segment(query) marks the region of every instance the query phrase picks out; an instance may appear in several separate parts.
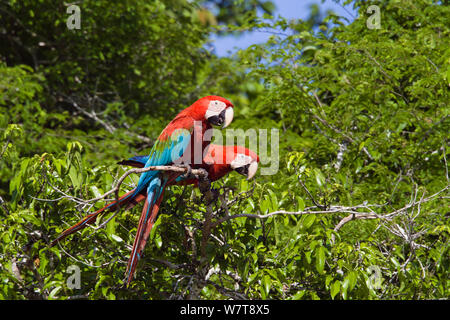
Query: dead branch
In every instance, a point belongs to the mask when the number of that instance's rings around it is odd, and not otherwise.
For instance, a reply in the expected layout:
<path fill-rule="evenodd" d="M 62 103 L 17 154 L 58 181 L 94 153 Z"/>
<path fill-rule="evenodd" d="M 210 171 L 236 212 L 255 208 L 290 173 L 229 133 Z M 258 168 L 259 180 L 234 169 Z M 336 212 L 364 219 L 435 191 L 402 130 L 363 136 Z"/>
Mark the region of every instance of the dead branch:
<path fill-rule="evenodd" d="M 316 210 L 308 208 L 302 211 L 290 211 L 280 210 L 276 211 L 266 214 L 245 214 L 247 213 L 237 214 L 233 215 L 224 217 L 214 222 L 211 226 L 214 228 L 223 223 L 229 220 L 244 217 L 249 218 L 266 219 L 274 216 L 281 215 L 299 215 L 322 214 L 345 213 L 356 214 L 360 213 L 355 209 L 359 207 L 350 207 L 332 206 L 325 210 Z"/>
<path fill-rule="evenodd" d="M 93 109 L 90 113 L 81 107 L 71 98 L 66 96 L 64 100 L 71 104 L 74 108 L 87 117 L 103 126 L 110 134 L 114 133 L 117 129 L 116 127 L 98 117 L 95 111 Z M 135 137 L 147 143 L 151 144 L 152 140 L 147 137 L 143 136 L 127 130 L 126 133 Z"/>
<path fill-rule="evenodd" d="M 302 211 L 290 211 L 280 210 L 265 214 L 248 214 L 244 213 L 226 216 L 217 220 L 212 225 L 212 229 L 223 223 L 230 220 L 243 217 L 257 219 L 265 219 L 279 215 L 299 215 L 322 214 L 326 214 L 347 213 L 348 215 L 337 224 L 334 230 L 337 231 L 343 227 L 347 223 L 353 220 L 368 219 L 384 219 L 391 220 L 396 216 L 403 214 L 408 210 L 419 206 L 424 203 L 440 198 L 448 198 L 445 196 L 441 196 L 441 194 L 448 190 L 450 186 L 447 186 L 439 191 L 428 197 L 423 197 L 419 200 L 414 199 L 402 208 L 383 214 L 377 214 L 370 207 L 379 207 L 383 209 L 384 205 L 376 205 L 362 204 L 350 207 L 344 206 L 331 206 L 326 210 L 317 210 L 314 207 L 306 208 Z M 364 208 L 367 211 L 359 211 Z"/>

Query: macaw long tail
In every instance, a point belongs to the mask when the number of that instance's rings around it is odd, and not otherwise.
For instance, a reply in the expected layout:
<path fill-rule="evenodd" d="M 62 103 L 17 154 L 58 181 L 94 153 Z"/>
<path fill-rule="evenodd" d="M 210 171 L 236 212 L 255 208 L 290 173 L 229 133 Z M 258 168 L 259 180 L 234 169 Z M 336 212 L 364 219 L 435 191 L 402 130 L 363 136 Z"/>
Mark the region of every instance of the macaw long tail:
<path fill-rule="evenodd" d="M 165 178 L 162 182 L 159 176 L 152 180 L 147 190 L 147 197 L 140 219 L 135 239 L 130 257 L 128 263 L 126 273 L 126 282 L 128 287 L 134 275 L 136 268 L 149 237 L 151 231 L 156 220 L 166 187 L 174 182 L 174 181 L 179 175 L 179 173 L 174 173 Z"/>
<path fill-rule="evenodd" d="M 113 210 L 116 209 L 117 205 L 116 201 L 114 201 L 109 204 L 95 212 L 89 215 L 84 218 L 79 222 L 66 230 L 59 235 L 56 239 L 51 242 L 50 247 L 54 246 L 55 244 L 71 234 L 86 227 L 88 225 L 93 224 L 96 220 L 98 216 L 100 216 L 109 210 Z M 120 197 L 118 202 L 121 206 L 126 204 L 125 209 L 128 210 L 135 206 L 139 202 L 145 199 L 145 193 L 139 193 L 136 195 L 134 195 L 136 189 L 133 189 L 124 195 Z"/>
<path fill-rule="evenodd" d="M 131 254 L 128 263 L 126 273 L 126 282 L 128 286 L 132 279 L 134 275 L 138 261 L 140 260 L 142 252 L 143 251 L 139 249 L 144 247 L 147 239 L 144 238 L 144 231 L 145 227 L 150 220 L 156 218 L 156 213 L 153 209 L 155 204 L 162 196 L 164 192 L 164 188 L 161 188 L 161 180 L 158 176 L 151 181 L 151 182 L 147 190 L 147 197 L 143 209 L 139 222 Z"/>

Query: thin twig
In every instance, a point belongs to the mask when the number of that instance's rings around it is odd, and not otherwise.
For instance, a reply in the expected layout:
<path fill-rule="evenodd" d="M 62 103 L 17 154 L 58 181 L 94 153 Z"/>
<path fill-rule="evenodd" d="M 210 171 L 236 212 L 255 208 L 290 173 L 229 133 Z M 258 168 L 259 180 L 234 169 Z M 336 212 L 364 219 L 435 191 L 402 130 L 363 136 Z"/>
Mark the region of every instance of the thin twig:
<path fill-rule="evenodd" d="M 300 176 L 298 176 L 297 179 L 304 189 L 315 206 L 323 210 L 327 209 L 326 208 L 326 206 L 324 205 L 319 204 L 312 195 L 307 188 L 300 178 Z"/>
<path fill-rule="evenodd" d="M 67 96 L 65 96 L 65 100 L 70 103 L 73 107 L 86 116 L 91 119 L 98 123 L 105 128 L 108 132 L 112 134 L 113 133 L 118 129 L 111 124 L 99 118 L 94 110 L 93 109 L 90 113 L 81 107 L 71 98 Z M 143 136 L 127 130 L 126 133 L 130 135 L 134 136 L 143 141 L 147 143 L 152 143 L 152 140 L 147 137 Z"/>

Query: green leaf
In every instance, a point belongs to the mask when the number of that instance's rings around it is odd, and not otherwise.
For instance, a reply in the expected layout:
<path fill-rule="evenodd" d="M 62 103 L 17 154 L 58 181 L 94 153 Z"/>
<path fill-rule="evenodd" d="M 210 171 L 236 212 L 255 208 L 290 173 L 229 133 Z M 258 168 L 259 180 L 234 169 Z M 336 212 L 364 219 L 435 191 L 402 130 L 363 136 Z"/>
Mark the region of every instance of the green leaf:
<path fill-rule="evenodd" d="M 79 189 L 81 186 L 81 181 L 78 173 L 75 167 L 73 166 L 71 166 L 69 170 L 69 176 L 72 182 L 72 185 L 77 189 Z"/>
<path fill-rule="evenodd" d="M 341 280 L 341 293 L 344 300 L 348 299 L 347 298 L 347 292 L 349 285 L 349 280 L 346 276 L 342 282 Z"/>
<path fill-rule="evenodd" d="M 278 200 L 276 195 L 273 191 L 269 189 L 271 204 L 271 211 L 275 211 L 278 210 Z"/>
<path fill-rule="evenodd" d="M 106 225 L 106 231 L 107 235 L 112 237 L 112 236 L 115 232 L 115 228 L 116 224 L 115 219 L 116 221 L 116 217 L 115 217 L 112 219 Z"/>
<path fill-rule="evenodd" d="M 156 244 L 157 248 L 161 248 L 162 246 L 162 238 L 160 234 L 158 232 L 154 238 L 155 246 Z"/>
<path fill-rule="evenodd" d="M 91 186 L 90 188 L 96 198 L 99 198 L 102 194 L 99 190 L 97 186 Z"/>
<path fill-rule="evenodd" d="M 150 237 L 149 235 L 150 241 L 156 240 L 155 239 L 155 235 L 156 237 L 158 227 L 163 219 L 163 217 L 158 217 L 153 226 L 151 231 L 150 232 Z"/>
<path fill-rule="evenodd" d="M 25 210 L 20 212 L 21 217 L 37 226 L 41 226 L 42 225 L 42 221 L 36 217 L 34 215 L 30 210 Z"/>
<path fill-rule="evenodd" d="M 299 211 L 303 211 L 305 208 L 305 204 L 304 200 L 300 196 L 296 196 L 297 204 L 297 210 Z"/>
<path fill-rule="evenodd" d="M 111 237 L 114 241 L 119 242 L 123 242 L 123 239 L 120 237 L 114 234 L 111 234 Z"/>
<path fill-rule="evenodd" d="M 313 214 L 309 214 L 311 215 L 305 215 L 307 216 L 303 217 L 302 222 L 303 227 L 306 229 L 310 228 L 314 222 L 316 218 L 317 217 Z"/>
<path fill-rule="evenodd" d="M 269 275 L 268 274 L 264 274 L 261 280 L 261 288 L 260 290 L 264 299 L 266 299 L 268 297 L 271 285 L 271 279 Z"/>
<path fill-rule="evenodd" d="M 340 281 L 336 280 L 337 281 L 334 281 L 330 288 L 330 293 L 333 300 L 334 298 L 340 291 L 341 284 Z"/>
<path fill-rule="evenodd" d="M 346 279 L 348 279 L 348 285 L 349 291 L 353 290 L 354 286 L 355 287 L 357 280 L 357 275 L 355 271 L 350 271 L 347 276 Z"/>
<path fill-rule="evenodd" d="M 324 271 L 325 259 L 325 248 L 321 246 L 317 248 L 316 253 L 316 270 L 320 273 L 322 273 Z"/>
<path fill-rule="evenodd" d="M 50 291 L 48 298 L 48 299 L 52 300 L 57 298 L 56 296 L 62 288 L 61 286 L 58 286 L 56 287 Z"/>
<path fill-rule="evenodd" d="M 248 191 L 248 186 L 249 188 L 248 181 L 245 179 L 241 179 L 240 182 L 240 192 L 243 192 Z"/>
<path fill-rule="evenodd" d="M 263 214 L 267 214 L 269 211 L 271 203 L 271 201 L 265 197 L 260 203 L 260 209 Z"/>
<path fill-rule="evenodd" d="M 319 169 L 315 169 L 314 172 L 315 170 L 315 178 L 317 183 L 319 187 L 323 187 L 325 183 L 325 178 L 323 174 Z"/>
<path fill-rule="evenodd" d="M 291 300 L 298 300 L 303 299 L 301 298 L 305 295 L 306 291 L 307 290 L 302 290 L 304 291 L 299 291 L 293 296 L 292 296 Z"/>

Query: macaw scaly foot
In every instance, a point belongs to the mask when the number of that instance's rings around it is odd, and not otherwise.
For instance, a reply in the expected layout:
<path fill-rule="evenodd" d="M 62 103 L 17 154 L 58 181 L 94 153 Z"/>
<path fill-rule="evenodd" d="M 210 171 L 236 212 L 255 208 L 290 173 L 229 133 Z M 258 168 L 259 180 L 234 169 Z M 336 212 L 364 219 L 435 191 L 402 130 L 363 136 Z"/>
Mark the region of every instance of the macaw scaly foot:
<path fill-rule="evenodd" d="M 187 169 L 186 173 L 185 173 L 179 176 L 183 179 L 189 179 L 193 178 L 192 171 L 192 167 L 188 164 L 182 164 L 179 166 Z"/>

